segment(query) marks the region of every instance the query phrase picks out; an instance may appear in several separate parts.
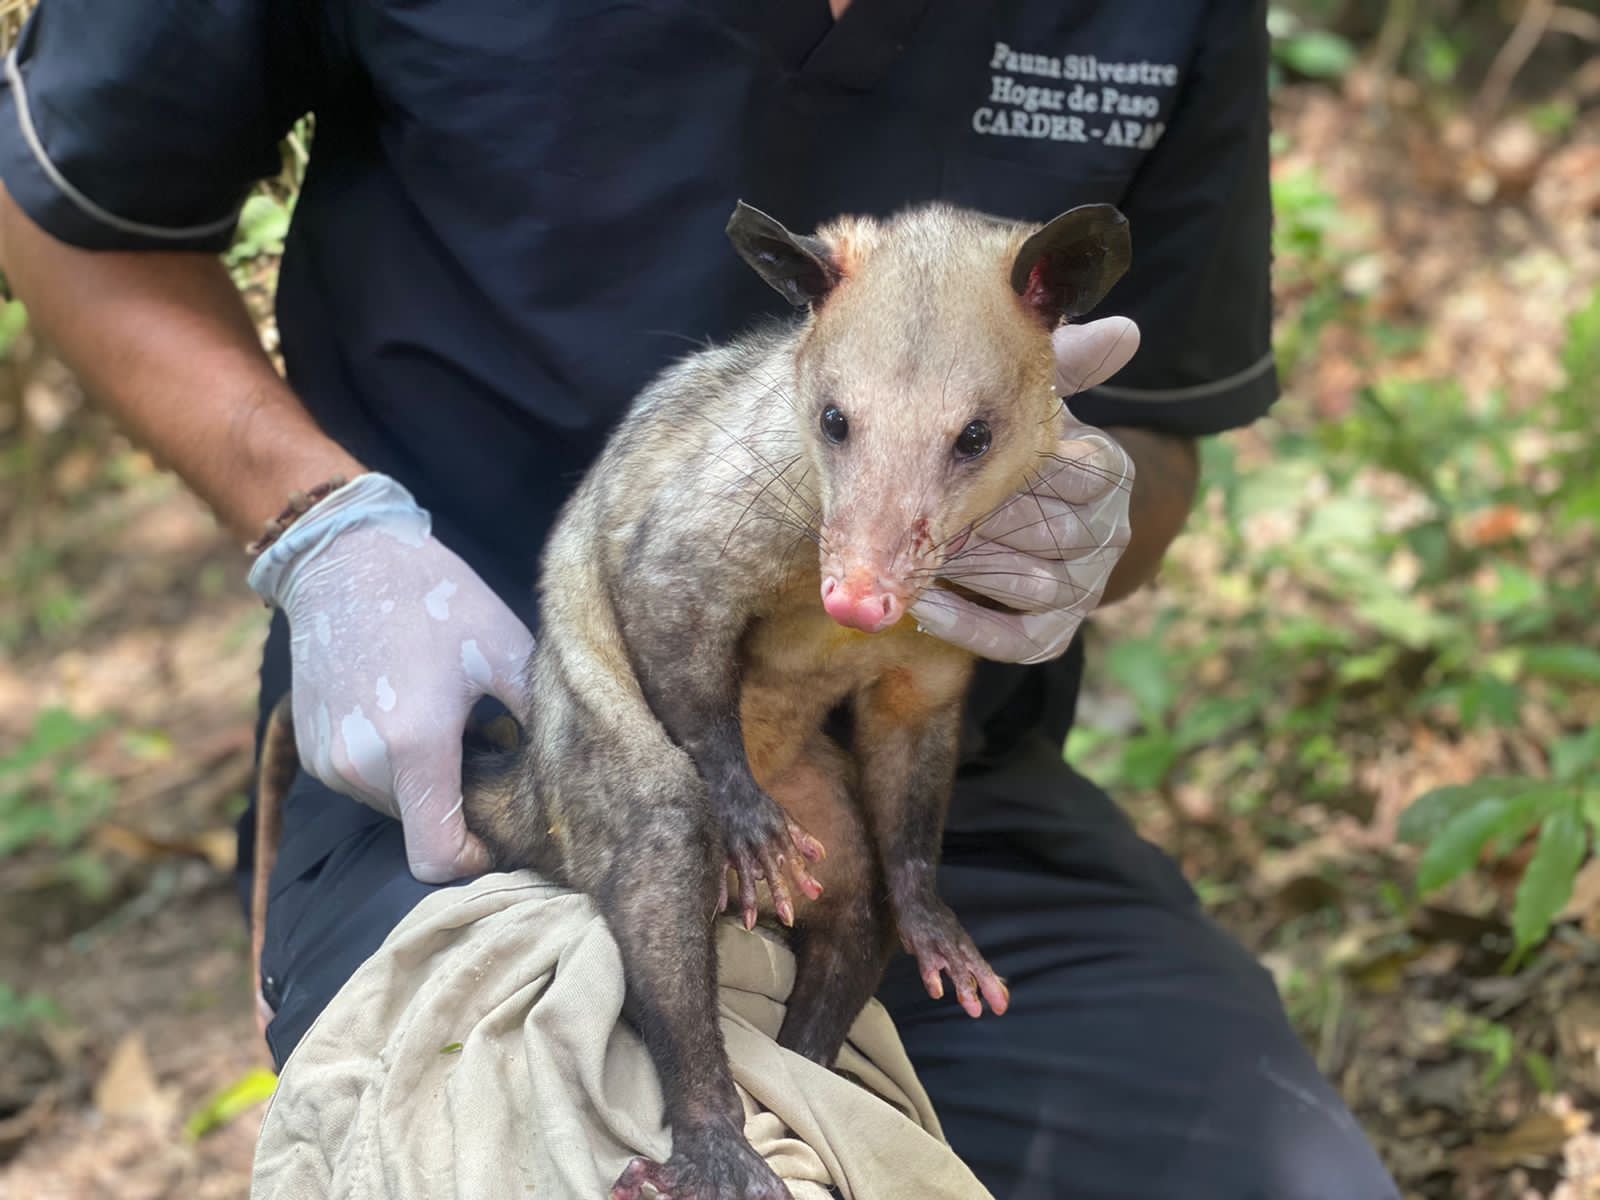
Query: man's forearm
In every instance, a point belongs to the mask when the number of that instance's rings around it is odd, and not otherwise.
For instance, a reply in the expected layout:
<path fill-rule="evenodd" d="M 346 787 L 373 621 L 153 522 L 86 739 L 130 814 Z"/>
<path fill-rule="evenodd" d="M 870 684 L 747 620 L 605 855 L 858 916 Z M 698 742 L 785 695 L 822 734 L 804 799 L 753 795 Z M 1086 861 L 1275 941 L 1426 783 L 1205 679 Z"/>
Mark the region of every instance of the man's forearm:
<path fill-rule="evenodd" d="M 1135 477 L 1130 503 L 1131 541 L 1110 577 L 1101 604 L 1111 603 L 1124 598 L 1154 578 L 1170 544 L 1182 530 L 1194 502 L 1199 478 L 1198 450 L 1193 439 L 1128 427 L 1115 427 L 1107 430 L 1124 448 L 1135 463 Z"/>
<path fill-rule="evenodd" d="M 86 252 L 64 244 L 44 232 L 0 189 L 0 265 L 31 316 L 95 398 L 113 412 L 129 433 L 192 486 L 241 540 L 252 539 L 293 493 L 335 476 L 358 474 L 362 466 L 325 434 L 274 370 L 230 277 L 214 255 L 177 252 Z"/>

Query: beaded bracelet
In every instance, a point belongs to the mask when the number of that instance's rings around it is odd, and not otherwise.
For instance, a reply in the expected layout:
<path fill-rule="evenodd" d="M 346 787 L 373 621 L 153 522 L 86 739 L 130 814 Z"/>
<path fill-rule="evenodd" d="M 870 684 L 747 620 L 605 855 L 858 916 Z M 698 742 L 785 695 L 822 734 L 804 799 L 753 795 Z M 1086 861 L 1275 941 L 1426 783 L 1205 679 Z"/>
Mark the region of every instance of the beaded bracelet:
<path fill-rule="evenodd" d="M 284 509 L 275 517 L 266 522 L 261 537 L 247 546 L 247 552 L 253 556 L 258 556 L 280 538 L 282 534 L 319 502 L 347 484 L 348 480 L 342 476 L 336 476 L 307 490 L 292 493 Z"/>

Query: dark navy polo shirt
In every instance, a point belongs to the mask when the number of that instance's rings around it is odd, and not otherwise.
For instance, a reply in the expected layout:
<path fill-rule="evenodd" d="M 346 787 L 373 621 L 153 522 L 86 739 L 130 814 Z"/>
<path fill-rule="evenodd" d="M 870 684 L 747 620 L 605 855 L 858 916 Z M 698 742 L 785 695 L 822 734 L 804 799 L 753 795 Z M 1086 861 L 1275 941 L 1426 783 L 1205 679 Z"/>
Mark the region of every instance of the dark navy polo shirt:
<path fill-rule="evenodd" d="M 1140 322 L 1143 349 L 1113 382 L 1071 402 L 1084 420 L 1204 435 L 1251 421 L 1275 398 L 1270 332 L 1265 2 L 1253 0 L 857 0 L 837 24 L 821 0 L 312 0 L 44 0 L 8 62 L 0 124 L 0 179 L 31 217 L 54 236 L 84 248 L 223 250 L 252 182 L 278 169 L 277 142 L 301 113 L 317 114 L 311 163 L 288 236 L 276 308 L 290 382 L 326 429 L 367 465 L 399 477 L 435 515 L 436 531 L 526 615 L 541 542 L 559 506 L 639 387 L 693 344 L 726 337 L 784 306 L 731 252 L 721 229 L 741 196 L 799 230 L 846 211 L 882 214 L 934 198 L 1034 221 L 1091 200 L 1118 203 L 1132 223 L 1133 266 L 1102 306 Z M 1051 673 L 994 672 L 993 706 L 1012 722 L 1069 721 L 1078 657 Z"/>

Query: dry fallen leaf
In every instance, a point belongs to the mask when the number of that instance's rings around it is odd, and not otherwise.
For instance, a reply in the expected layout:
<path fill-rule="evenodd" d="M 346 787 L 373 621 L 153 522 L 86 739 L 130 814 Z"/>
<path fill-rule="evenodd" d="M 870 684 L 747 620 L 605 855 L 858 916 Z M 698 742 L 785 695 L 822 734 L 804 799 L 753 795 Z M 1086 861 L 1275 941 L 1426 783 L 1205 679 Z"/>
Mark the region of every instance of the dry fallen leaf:
<path fill-rule="evenodd" d="M 201 858 L 218 871 L 226 873 L 234 868 L 237 851 L 237 834 L 229 829 L 208 830 L 177 838 L 160 838 L 125 826 L 101 825 L 90 834 L 91 844 L 97 849 L 114 851 L 138 862 L 158 861 L 178 857 Z"/>
<path fill-rule="evenodd" d="M 1557 1032 L 1563 1051 L 1568 1054 L 1600 1059 L 1600 999 L 1590 996 L 1570 996 L 1556 1017 Z"/>
<path fill-rule="evenodd" d="M 142 1034 L 136 1032 L 125 1035 L 114 1049 L 105 1069 L 96 1081 L 92 1094 L 94 1105 L 106 1117 L 141 1118 L 159 1126 L 170 1123 L 176 1112 L 176 1099 L 171 1091 L 160 1087 L 155 1077 Z"/>
<path fill-rule="evenodd" d="M 1534 525 L 1534 516 L 1512 505 L 1502 504 L 1479 510 L 1460 519 L 1458 526 L 1459 536 L 1468 547 L 1478 548 L 1495 545 L 1526 535 Z"/>
<path fill-rule="evenodd" d="M 1583 1132 L 1588 1124 L 1586 1115 L 1580 1112 L 1561 1114 L 1540 1110 L 1529 1115 L 1505 1133 L 1482 1135 L 1455 1156 L 1463 1170 L 1504 1169 L 1521 1164 L 1541 1165 L 1561 1154 L 1568 1138 Z"/>
<path fill-rule="evenodd" d="M 1561 915 L 1561 920 L 1578 920 L 1587 923 L 1600 912 L 1600 857 L 1592 859 L 1580 869 L 1575 879 L 1571 897 Z"/>

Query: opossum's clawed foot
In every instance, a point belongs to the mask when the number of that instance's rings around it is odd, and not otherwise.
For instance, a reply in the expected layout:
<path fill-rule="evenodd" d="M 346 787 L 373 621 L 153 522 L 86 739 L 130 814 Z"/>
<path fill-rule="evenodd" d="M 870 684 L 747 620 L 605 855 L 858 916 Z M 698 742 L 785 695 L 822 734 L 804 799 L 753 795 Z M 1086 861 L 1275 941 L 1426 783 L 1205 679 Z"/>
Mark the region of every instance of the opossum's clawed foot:
<path fill-rule="evenodd" d="M 766 881 L 779 919 L 786 925 L 793 925 L 796 913 L 790 883 L 812 901 L 822 894 L 822 885 L 811 875 L 806 863 L 821 861 L 825 854 L 824 847 L 769 797 L 761 794 L 755 803 L 740 806 L 736 811 L 723 810 L 722 821 L 728 868 L 737 875 L 739 903 L 746 929 L 754 928 L 758 913 L 756 882 Z M 728 902 L 727 880 L 724 874 L 717 911 L 721 912 Z"/>
<path fill-rule="evenodd" d="M 941 972 L 948 974 L 955 987 L 958 1002 L 968 1015 L 975 1018 L 982 1015 L 984 1000 L 996 1015 L 1004 1013 L 1009 1005 L 1009 990 L 978 950 L 951 910 L 935 897 L 927 896 L 909 905 L 902 904 L 897 915 L 897 928 L 903 947 L 917 959 L 922 980 L 929 995 L 935 999 L 943 998 L 944 988 Z"/>
<path fill-rule="evenodd" d="M 631 1161 L 611 1189 L 611 1200 L 732 1200 L 793 1200 L 788 1189 L 742 1136 L 726 1129 L 699 1136 L 674 1134 L 674 1153 L 664 1165 L 639 1156 Z"/>

